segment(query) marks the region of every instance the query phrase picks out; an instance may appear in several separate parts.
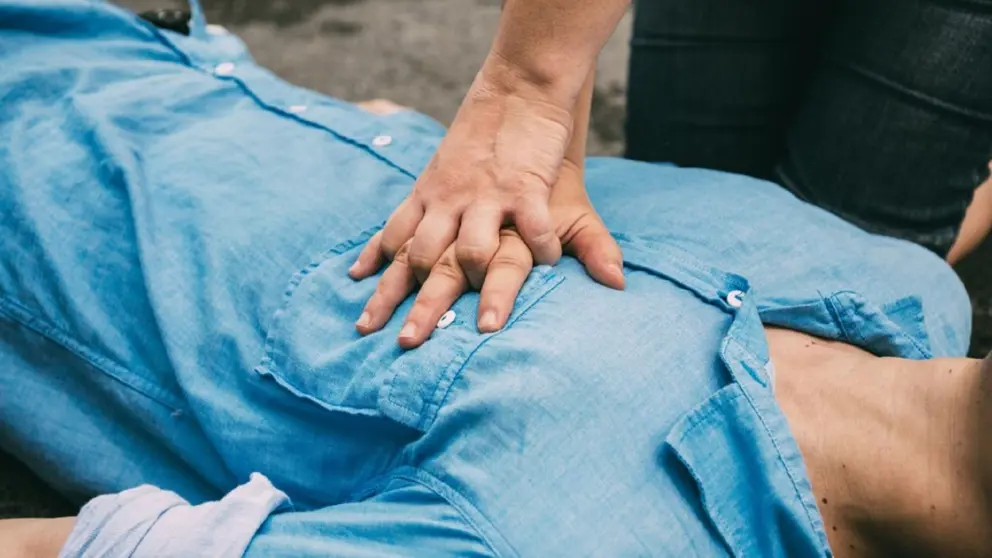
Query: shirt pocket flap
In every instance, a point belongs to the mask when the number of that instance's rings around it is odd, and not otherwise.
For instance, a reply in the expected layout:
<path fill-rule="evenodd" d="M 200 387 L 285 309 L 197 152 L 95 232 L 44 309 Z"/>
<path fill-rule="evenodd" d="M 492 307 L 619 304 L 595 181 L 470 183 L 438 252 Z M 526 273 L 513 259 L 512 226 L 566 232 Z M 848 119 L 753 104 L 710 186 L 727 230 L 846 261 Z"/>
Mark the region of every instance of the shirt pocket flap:
<path fill-rule="evenodd" d="M 390 376 L 390 364 L 400 356 L 402 351 L 396 343 L 381 342 L 384 331 L 365 337 L 359 336 L 354 324 L 375 288 L 376 280 L 354 281 L 348 277 L 347 271 L 360 252 L 363 242 L 353 241 L 335 248 L 293 276 L 286 289 L 283 305 L 275 314 L 266 341 L 264 357 L 256 369 L 257 373 L 270 378 L 294 394 L 330 410 L 363 415 L 381 415 L 377 403 L 379 392 Z"/>
<path fill-rule="evenodd" d="M 739 385 L 730 384 L 713 395 L 702 404 L 682 417 L 667 437 L 666 442 L 696 481 L 702 505 L 733 556 L 743 558 L 764 557 L 829 556 L 825 534 L 799 452 L 788 431 L 784 416 L 765 417 L 758 414 Z"/>

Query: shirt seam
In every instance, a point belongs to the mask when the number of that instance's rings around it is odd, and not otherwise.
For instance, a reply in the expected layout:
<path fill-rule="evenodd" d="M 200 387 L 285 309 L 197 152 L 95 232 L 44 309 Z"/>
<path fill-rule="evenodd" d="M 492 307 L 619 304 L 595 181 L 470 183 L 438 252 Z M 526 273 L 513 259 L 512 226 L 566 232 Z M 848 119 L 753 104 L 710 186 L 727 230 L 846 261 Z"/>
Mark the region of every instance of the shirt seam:
<path fill-rule="evenodd" d="M 183 407 L 180 400 L 152 382 L 143 381 L 125 367 L 109 358 L 99 354 L 74 339 L 59 328 L 33 315 L 25 308 L 13 300 L 0 296 L 0 315 L 66 350 L 93 368 L 128 388 L 152 400 L 173 412 L 180 411 Z"/>
<path fill-rule="evenodd" d="M 158 28 L 134 15 L 135 23 L 150 31 L 157 40 L 176 55 L 180 63 L 188 68 L 221 81 L 232 82 L 261 109 L 284 118 L 291 119 L 302 125 L 324 131 L 344 142 L 359 148 L 368 155 L 381 161 L 411 178 L 416 179 L 416 174 L 358 140 L 342 134 L 324 125 L 300 117 L 269 104 L 241 79 L 235 76 L 229 76 L 219 77 L 200 68 L 184 50 L 171 40 L 166 37 Z M 279 80 L 278 76 L 271 76 L 275 79 Z"/>
<path fill-rule="evenodd" d="M 412 465 L 408 465 L 389 476 L 389 479 L 403 479 L 421 486 L 435 494 L 449 505 L 471 526 L 493 554 L 497 556 L 519 556 L 519 554 L 500 531 L 464 496 L 454 488 L 426 470 Z M 481 524 L 484 520 L 485 525 Z"/>
<path fill-rule="evenodd" d="M 735 378 L 734 382 L 740 386 L 746 400 L 760 423 L 776 452 L 778 460 L 784 469 L 792 486 L 795 496 L 802 506 L 807 518 L 810 527 L 817 536 L 819 544 L 829 550 L 829 544 L 822 520 L 817 521 L 811 511 L 809 498 L 804 498 L 798 486 L 797 476 L 790 465 L 786 460 L 779 443 L 768 424 L 763 414 L 758 408 L 748 388 Z M 725 346 L 733 343 L 742 354 L 751 359 L 758 360 L 756 356 L 733 336 L 729 336 L 724 342 Z M 741 327 L 745 326 L 750 318 L 746 313 L 740 317 L 743 321 Z M 741 365 L 745 365 L 745 359 L 736 358 L 736 361 Z"/>
<path fill-rule="evenodd" d="M 864 298 L 859 292 L 848 290 L 836 292 L 828 298 L 824 298 L 831 313 L 843 332 L 847 340 L 855 343 L 859 346 L 867 349 L 870 341 L 861 333 L 860 329 L 849 324 L 849 315 L 854 312 L 849 305 L 838 299 L 842 295 L 846 295 Z M 907 340 L 922 358 L 933 358 L 932 350 L 923 345 L 912 335 L 897 323 L 893 322 L 895 330 L 892 334 Z M 881 306 L 877 306 L 879 312 L 885 316 L 885 312 Z M 892 320 L 886 316 L 887 319 Z"/>

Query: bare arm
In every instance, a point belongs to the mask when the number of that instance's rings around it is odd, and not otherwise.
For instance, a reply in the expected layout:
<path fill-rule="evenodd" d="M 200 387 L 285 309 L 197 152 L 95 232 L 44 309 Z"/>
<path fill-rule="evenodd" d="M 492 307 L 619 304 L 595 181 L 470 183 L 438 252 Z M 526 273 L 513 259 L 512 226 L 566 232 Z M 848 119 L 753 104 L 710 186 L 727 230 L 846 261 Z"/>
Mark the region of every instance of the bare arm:
<path fill-rule="evenodd" d="M 16 519 L 0 520 L 0 557 L 35 558 L 56 558 L 72 530 L 76 518 L 68 517 L 56 519 Z"/>
<path fill-rule="evenodd" d="M 584 84 L 594 68 L 597 56 L 615 29 L 629 4 L 629 0 L 504 0 L 502 17 L 484 70 L 493 69 L 496 80 L 514 88 L 522 83 L 538 88 L 550 102 L 562 107 L 570 107 L 574 105 Z"/>
<path fill-rule="evenodd" d="M 587 39 L 591 37 L 593 41 L 599 40 L 599 46 L 591 54 L 593 61 L 588 70 L 571 112 L 572 127 L 570 140 L 564 158 L 580 169 L 584 168 L 584 164 L 591 114 L 591 106 L 595 83 L 596 67 L 595 58 L 619 21 L 618 17 L 614 19 L 604 19 L 606 38 L 597 36 L 604 30 L 594 29 L 586 29 Z M 521 17 L 523 11 L 514 5 L 516 12 L 507 11 L 507 0 L 502 0 L 502 7 L 504 12 L 499 31 L 493 47 L 493 56 L 512 62 L 516 50 L 523 51 L 516 54 L 519 66 L 539 68 L 542 66 L 540 53 L 536 53 L 537 62 L 523 64 L 536 54 L 527 52 L 524 46 L 508 48 L 505 43 L 512 45 L 512 38 L 524 34 L 524 29 L 518 21 Z M 544 39 L 548 41 L 545 47 L 548 51 L 546 63 L 550 64 L 563 48 L 552 40 Z M 630 2 L 611 0 L 603 3 L 608 11 L 612 8 L 624 8 Z M 538 70 L 532 78 L 540 82 L 542 73 Z M 571 60 L 572 63 L 584 61 L 580 58 L 587 53 L 579 52 L 579 60 Z M 548 13 L 553 6 L 544 6 L 544 11 Z M 582 40 L 582 45 L 589 45 L 589 40 Z M 549 79 L 545 77 L 543 81 L 548 84 Z M 618 12 L 622 18 L 623 9 Z"/>

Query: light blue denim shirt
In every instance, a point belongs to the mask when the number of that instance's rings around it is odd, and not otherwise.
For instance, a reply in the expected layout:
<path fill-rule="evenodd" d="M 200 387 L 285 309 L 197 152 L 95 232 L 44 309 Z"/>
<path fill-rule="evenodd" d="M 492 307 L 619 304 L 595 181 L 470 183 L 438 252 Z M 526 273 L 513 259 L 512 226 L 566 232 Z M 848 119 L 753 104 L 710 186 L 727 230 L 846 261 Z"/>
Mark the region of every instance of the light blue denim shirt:
<path fill-rule="evenodd" d="M 586 178 L 592 200 L 624 249 L 627 289 L 619 293 L 594 284 L 574 259 L 534 270 L 520 294 L 507 328 L 487 336 L 475 330 L 477 295 L 466 295 L 453 306 L 454 319 L 419 349 L 404 353 L 395 342 L 401 320 L 393 319 L 382 332 L 361 339 L 352 326 L 377 281 L 352 282 L 345 273 L 362 246 L 408 192 L 444 132 L 435 122 L 409 111 L 382 117 L 284 82 L 254 63 L 239 39 L 196 21 L 190 37 L 159 30 L 111 4 L 86 0 L 0 0 L 0 444 L 79 502 L 103 494 L 84 508 L 64 556 L 240 554 L 251 556 L 671 556 L 798 557 L 831 555 L 797 444 L 774 398 L 763 323 L 784 326 L 863 347 L 877 354 L 918 359 L 965 355 L 970 326 L 969 300 L 953 271 L 928 251 L 905 242 L 869 235 L 769 184 L 723 173 L 607 159 L 590 161 Z"/>

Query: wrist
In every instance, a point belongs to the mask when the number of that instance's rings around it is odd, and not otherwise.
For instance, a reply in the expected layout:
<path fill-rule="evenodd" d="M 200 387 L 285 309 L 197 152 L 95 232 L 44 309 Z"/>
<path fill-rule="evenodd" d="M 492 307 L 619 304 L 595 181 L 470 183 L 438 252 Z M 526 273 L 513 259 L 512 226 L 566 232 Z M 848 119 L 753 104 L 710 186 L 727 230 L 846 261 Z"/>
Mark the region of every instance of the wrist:
<path fill-rule="evenodd" d="M 519 140 L 527 141 L 534 140 L 551 141 L 556 145 L 560 142 L 561 151 L 557 156 L 555 167 L 564 156 L 573 128 L 573 118 L 570 105 L 564 104 L 545 89 L 537 86 L 500 62 L 496 62 L 491 65 L 487 63 L 475 78 L 462 106 L 489 106 L 502 115 L 499 125 L 514 125 L 530 131 Z M 480 109 L 483 115 L 486 109 Z M 456 124 L 460 118 L 456 115 Z"/>
<path fill-rule="evenodd" d="M 508 56 L 494 46 L 485 60 L 480 75 L 484 82 L 500 93 L 552 104 L 557 107 L 571 112 L 580 93 L 589 68 L 572 66 L 566 67 L 553 63 L 553 60 L 544 61 L 537 58 L 525 61 Z"/>

